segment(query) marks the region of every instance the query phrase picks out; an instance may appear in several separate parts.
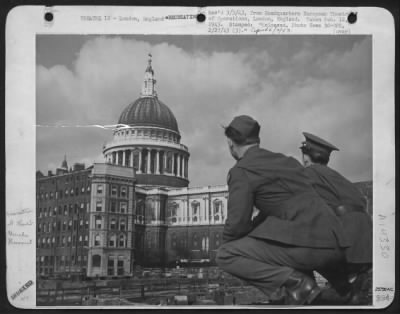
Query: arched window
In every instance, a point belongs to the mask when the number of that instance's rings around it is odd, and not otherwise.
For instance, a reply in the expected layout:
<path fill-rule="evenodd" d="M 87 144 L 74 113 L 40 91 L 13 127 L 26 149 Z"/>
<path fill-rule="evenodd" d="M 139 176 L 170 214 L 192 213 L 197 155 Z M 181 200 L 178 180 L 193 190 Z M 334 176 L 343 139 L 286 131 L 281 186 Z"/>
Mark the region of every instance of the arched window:
<path fill-rule="evenodd" d="M 170 223 L 174 224 L 175 223 L 178 221 L 178 214 L 179 204 L 175 202 L 171 203 L 169 205 L 168 211 L 169 209 L 169 217 Z"/>
<path fill-rule="evenodd" d="M 115 247 L 116 245 L 116 235 L 114 234 L 112 234 L 109 239 L 109 247 Z"/>
<path fill-rule="evenodd" d="M 122 233 L 119 237 L 119 245 L 118 245 L 119 247 L 124 248 L 125 246 L 125 237 Z"/>
<path fill-rule="evenodd" d="M 100 246 L 101 245 L 100 240 L 100 235 L 96 234 L 98 235 L 95 235 L 94 242 L 94 246 Z"/>
<path fill-rule="evenodd" d="M 214 209 L 214 221 L 216 222 L 220 222 L 222 217 L 223 204 L 221 200 L 217 199 L 213 201 Z"/>
<path fill-rule="evenodd" d="M 220 244 L 220 235 L 221 234 L 217 233 L 215 235 L 215 248 L 218 248 Z"/>
<path fill-rule="evenodd" d="M 115 230 L 116 228 L 116 219 L 114 218 L 112 218 L 110 222 L 110 228 L 111 230 Z"/>
<path fill-rule="evenodd" d="M 119 226 L 121 231 L 125 231 L 126 229 L 126 223 L 125 219 L 121 219 L 120 222 L 120 226 Z"/>
<path fill-rule="evenodd" d="M 197 248 L 198 244 L 198 238 L 197 233 L 194 233 L 192 238 L 193 240 L 193 247 L 196 248 Z"/>
<path fill-rule="evenodd" d="M 120 202 L 120 212 L 122 213 L 126 213 L 127 211 L 127 202 Z"/>
<path fill-rule="evenodd" d="M 192 212 L 193 222 L 198 222 L 199 220 L 200 204 L 198 201 L 193 201 L 191 204 Z"/>
<path fill-rule="evenodd" d="M 176 243 L 177 237 L 175 233 L 172 233 L 171 238 L 171 248 L 176 248 L 177 242 Z"/>
<path fill-rule="evenodd" d="M 95 267 L 100 267 L 101 265 L 101 256 L 99 255 L 93 255 L 92 258 L 92 266 Z"/>

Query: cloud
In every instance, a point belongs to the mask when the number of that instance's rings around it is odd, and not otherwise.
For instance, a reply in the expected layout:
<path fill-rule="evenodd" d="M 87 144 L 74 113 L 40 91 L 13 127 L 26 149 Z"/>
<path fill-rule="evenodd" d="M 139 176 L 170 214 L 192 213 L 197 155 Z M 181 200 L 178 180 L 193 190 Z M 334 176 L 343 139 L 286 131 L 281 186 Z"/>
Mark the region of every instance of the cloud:
<path fill-rule="evenodd" d="M 58 125 L 112 124 L 117 122 L 120 114 L 127 105 L 139 97 L 143 76 L 147 63 L 147 54 L 151 51 L 157 83 L 156 87 L 160 100 L 169 106 L 176 116 L 182 137 L 182 143 L 189 147 L 190 155 L 189 175 L 192 186 L 225 184 L 226 174 L 234 162 L 229 153 L 221 125 L 229 123 L 236 114 L 248 114 L 254 116 L 261 124 L 262 145 L 266 148 L 298 157 L 302 131 L 317 133 L 342 149 L 332 157 L 332 166 L 353 180 L 367 180 L 372 178 L 372 139 L 371 46 L 369 37 L 357 37 L 351 40 L 347 39 L 340 45 L 324 48 L 326 37 L 308 37 L 304 41 L 292 40 L 288 36 L 275 39 L 264 44 L 259 42 L 253 47 L 245 47 L 238 51 L 219 49 L 215 52 L 210 48 L 190 51 L 168 43 L 168 36 L 164 42 L 150 45 L 147 41 L 124 38 L 100 36 L 86 41 L 81 48 L 71 69 L 61 64 L 48 68 L 37 65 L 37 124 Z M 37 166 L 40 170 L 61 162 L 65 152 L 75 161 L 84 160 L 88 163 L 101 157 L 102 144 L 112 138 L 112 131 L 88 128 L 39 128 L 37 144 L 38 150 Z M 295 49 L 287 51 L 295 41 Z"/>

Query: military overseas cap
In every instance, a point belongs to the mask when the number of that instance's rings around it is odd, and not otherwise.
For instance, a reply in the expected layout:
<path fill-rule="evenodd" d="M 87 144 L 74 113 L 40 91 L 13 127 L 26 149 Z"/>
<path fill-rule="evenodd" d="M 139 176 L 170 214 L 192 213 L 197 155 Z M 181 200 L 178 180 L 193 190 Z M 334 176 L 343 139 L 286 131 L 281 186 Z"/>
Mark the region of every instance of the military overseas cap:
<path fill-rule="evenodd" d="M 303 132 L 303 136 L 304 135 L 306 140 L 302 142 L 302 146 L 300 148 L 304 154 L 305 153 L 315 151 L 323 154 L 329 156 L 332 151 L 339 151 L 339 149 L 335 146 L 315 135 L 305 132 Z"/>
<path fill-rule="evenodd" d="M 259 136 L 260 126 L 258 122 L 249 116 L 245 115 L 239 115 L 241 116 L 236 116 L 228 126 L 223 126 L 226 130 L 230 128 L 231 128 L 238 132 L 243 139 L 245 139 L 246 144 L 247 143 L 259 143 L 260 141 Z"/>

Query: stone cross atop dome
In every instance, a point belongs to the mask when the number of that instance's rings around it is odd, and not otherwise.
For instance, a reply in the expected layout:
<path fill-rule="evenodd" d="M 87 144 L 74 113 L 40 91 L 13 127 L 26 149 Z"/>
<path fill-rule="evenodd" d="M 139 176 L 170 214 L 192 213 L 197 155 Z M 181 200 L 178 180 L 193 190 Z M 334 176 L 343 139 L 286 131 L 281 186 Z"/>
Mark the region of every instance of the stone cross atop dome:
<path fill-rule="evenodd" d="M 141 97 L 157 97 L 157 92 L 156 94 L 155 87 L 156 81 L 154 77 L 154 71 L 151 64 L 152 62 L 152 55 L 149 53 L 148 65 L 145 72 L 143 84 L 142 86 Z"/>

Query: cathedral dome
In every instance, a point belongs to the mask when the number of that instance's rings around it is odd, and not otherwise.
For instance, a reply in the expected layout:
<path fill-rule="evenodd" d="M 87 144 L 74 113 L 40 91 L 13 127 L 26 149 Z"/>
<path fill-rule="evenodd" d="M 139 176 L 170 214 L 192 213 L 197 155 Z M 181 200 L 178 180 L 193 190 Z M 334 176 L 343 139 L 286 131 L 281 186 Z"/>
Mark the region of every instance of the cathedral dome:
<path fill-rule="evenodd" d="M 167 129 L 172 130 L 179 133 L 178 125 L 175 117 L 171 110 L 162 102 L 155 96 L 144 96 L 146 97 L 141 97 L 127 106 L 123 111 L 120 116 L 118 123 L 133 126 L 150 126 L 163 128 Z"/>

